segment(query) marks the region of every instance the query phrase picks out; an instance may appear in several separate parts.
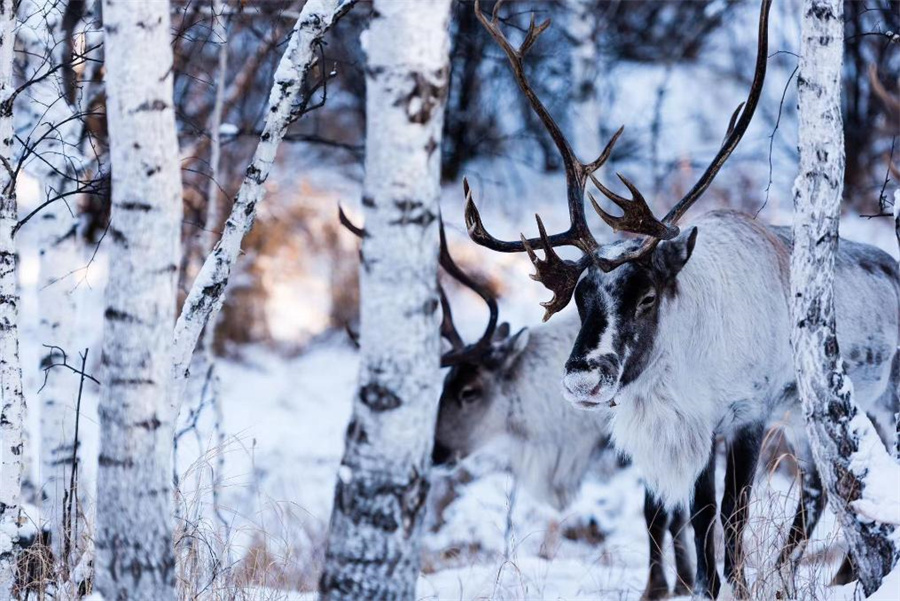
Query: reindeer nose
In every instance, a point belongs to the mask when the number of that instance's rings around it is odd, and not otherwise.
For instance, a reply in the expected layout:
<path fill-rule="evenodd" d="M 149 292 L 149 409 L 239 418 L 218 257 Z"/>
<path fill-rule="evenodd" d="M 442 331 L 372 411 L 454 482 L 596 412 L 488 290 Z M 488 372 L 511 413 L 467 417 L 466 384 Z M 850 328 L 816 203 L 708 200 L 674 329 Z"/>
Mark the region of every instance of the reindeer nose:
<path fill-rule="evenodd" d="M 566 372 L 570 374 L 581 372 L 592 372 L 596 373 L 599 379 L 616 379 L 618 375 L 619 365 L 619 360 L 614 354 L 606 354 L 599 357 L 589 359 L 572 357 L 566 362 L 565 367 Z"/>
<path fill-rule="evenodd" d="M 587 398 L 596 393 L 596 390 L 600 382 L 600 375 L 592 371 L 568 371 L 563 379 L 563 385 L 571 400 L 579 400 Z"/>
<path fill-rule="evenodd" d="M 438 466 L 449 464 L 453 454 L 449 447 L 436 440 L 433 449 L 432 460 L 433 465 Z"/>

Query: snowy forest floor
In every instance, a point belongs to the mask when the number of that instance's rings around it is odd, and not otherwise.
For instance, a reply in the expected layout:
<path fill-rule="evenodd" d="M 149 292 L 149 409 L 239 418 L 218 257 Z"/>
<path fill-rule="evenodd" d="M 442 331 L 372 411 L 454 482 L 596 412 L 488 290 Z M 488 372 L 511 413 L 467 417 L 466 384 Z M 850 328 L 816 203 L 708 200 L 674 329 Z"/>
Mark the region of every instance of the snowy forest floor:
<path fill-rule="evenodd" d="M 478 477 L 466 484 L 454 483 L 457 496 L 437 515 L 432 515 L 424 546 L 424 571 L 418 586 L 420 599 L 639 599 L 647 573 L 647 541 L 643 516 L 643 488 L 635 469 L 618 467 L 612 456 L 586 481 L 576 502 L 560 513 L 531 499 L 502 468 L 502 449 L 497 449 L 494 461 L 487 455 L 472 462 Z M 223 504 L 235 518 L 235 550 L 239 553 L 264 547 L 266 560 L 278 565 L 269 576 L 295 582 L 299 588 L 315 586 L 315 570 L 303 561 L 320 561 L 345 426 L 349 418 L 356 363 L 354 351 L 341 342 L 328 342 L 286 362 L 259 348 L 248 352 L 243 362 L 225 362 L 223 372 L 225 428 L 231 438 L 225 451 L 228 479 Z M 787 468 L 767 472 L 761 467 L 747 533 L 751 582 L 760 599 L 776 585 L 770 565 L 788 528 L 796 502 L 796 488 Z M 823 518 L 798 575 L 798 590 L 805 599 L 852 599 L 853 587 L 827 588 L 842 556 L 842 545 L 830 512 Z M 440 475 L 434 488 L 437 493 L 447 488 Z M 897 599 L 887 590 L 884 599 Z M 674 565 L 668 548 L 668 567 Z"/>

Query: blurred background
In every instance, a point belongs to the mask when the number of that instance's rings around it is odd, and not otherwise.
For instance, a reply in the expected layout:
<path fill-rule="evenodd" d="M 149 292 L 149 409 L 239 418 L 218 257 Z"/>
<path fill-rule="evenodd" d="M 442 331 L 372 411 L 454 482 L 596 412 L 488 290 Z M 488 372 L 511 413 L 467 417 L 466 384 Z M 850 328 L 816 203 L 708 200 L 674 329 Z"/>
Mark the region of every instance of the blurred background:
<path fill-rule="evenodd" d="M 199 585 L 226 570 L 236 582 L 282 592 L 315 590 L 338 465 L 356 377 L 356 352 L 346 333 L 358 321 L 357 242 L 336 220 L 339 202 L 358 223 L 365 135 L 365 56 L 359 41 L 373 8 L 362 1 L 327 35 L 315 73 L 311 110 L 290 129 L 229 289 L 214 339 L 220 367 L 221 400 L 210 404 L 200 382 L 182 418 L 177 451 L 182 526 L 178 535 L 195 545 Z M 731 115 L 749 87 L 756 49 L 758 3 L 750 0 L 693 0 L 689 1 L 525 0 L 510 3 L 503 18 L 508 32 L 524 32 L 531 12 L 554 23 L 528 56 L 529 78 L 585 162 L 593 159 L 622 124 L 626 129 L 599 178 L 622 193 L 614 172 L 622 172 L 638 185 L 657 214 L 668 209 L 697 179 L 719 147 Z M 518 599 L 526 589 L 543 597 L 580 594 L 637 598 L 644 584 L 646 555 L 640 480 L 613 457 L 604 459 L 574 505 L 561 513 L 527 497 L 505 470 L 502 450 L 474 458 L 462 471 L 441 477 L 435 487 L 421 593 L 424 598 L 488 595 Z M 557 151 L 515 86 L 504 56 L 475 19 L 471 0 L 453 2 L 451 80 L 442 147 L 442 210 L 452 253 L 463 268 L 491 286 L 500 297 L 500 317 L 515 328 L 538 324 L 548 292 L 525 276 L 532 270 L 526 256 L 493 254 L 467 241 L 462 217 L 462 177 L 468 177 L 486 221 L 503 239 L 534 231 L 533 213 L 540 212 L 551 230 L 565 224 L 565 185 Z M 210 205 L 226 216 L 258 140 L 274 69 L 303 1 L 283 0 L 226 2 L 218 15 L 207 1 L 173 1 L 176 100 L 184 181 L 182 295 L 186 294 L 205 255 Z M 900 2 L 886 0 L 847 1 L 843 106 L 847 160 L 842 234 L 877 244 L 897 256 L 891 218 L 871 216 L 889 213 L 896 184 L 888 168 L 899 161 Z M 800 0 L 776 0 L 771 19 L 769 71 L 762 101 L 748 133 L 693 215 L 716 207 L 746 211 L 769 223 L 789 223 L 796 166 L 796 101 Z M 74 205 L 79 214 L 84 267 L 58 283 L 80 298 L 76 350 L 100 348 L 109 198 L 101 178 L 96 192 Z M 35 232 L 21 231 L 23 288 L 23 362 L 29 399 L 36 399 L 43 376 L 37 361 L 43 340 L 37 339 L 38 262 Z M 210 196 L 209 131 L 221 41 L 213 32 L 217 18 L 226 24 L 228 53 L 217 194 Z M 488 313 L 477 297 L 447 281 L 456 322 L 465 338 L 478 337 Z M 96 445 L 96 389 L 90 389 L 81 416 L 85 449 Z M 788 477 L 772 486 L 787 517 L 794 506 Z M 20 193 L 23 214 L 39 204 L 39 190 L 25 182 Z M 89 129 L 100 155 L 105 151 L 106 133 L 100 120 Z M 598 240 L 613 236 L 598 218 L 592 222 Z M 831 541 L 825 533 L 818 557 L 828 557 Z M 94 467 L 84 465 L 87 496 Z M 100 94 L 90 100 L 101 108 L 106 99 Z"/>

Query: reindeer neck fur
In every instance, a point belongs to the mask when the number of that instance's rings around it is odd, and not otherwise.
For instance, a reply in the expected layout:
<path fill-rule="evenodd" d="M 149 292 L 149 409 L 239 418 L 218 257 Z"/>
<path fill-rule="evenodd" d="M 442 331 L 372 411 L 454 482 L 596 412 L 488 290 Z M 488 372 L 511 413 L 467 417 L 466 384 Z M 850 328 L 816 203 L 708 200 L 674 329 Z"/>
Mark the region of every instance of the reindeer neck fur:
<path fill-rule="evenodd" d="M 672 291 L 662 296 L 657 334 L 646 366 L 637 378 L 620 389 L 612 415 L 611 434 L 616 447 L 631 458 L 644 474 L 648 486 L 665 504 L 673 506 L 688 502 L 696 479 L 707 464 L 715 435 L 729 437 L 743 424 L 766 419 L 769 400 L 792 379 L 784 286 L 772 283 L 772 273 L 786 275 L 786 259 L 782 248 L 764 227 L 739 214 L 715 212 L 696 222 L 700 232 L 694 253 L 678 277 Z"/>
<path fill-rule="evenodd" d="M 529 344 L 509 380 L 505 396 L 508 401 L 507 437 L 510 442 L 511 467 L 533 496 L 549 503 L 557 509 L 562 509 L 569 505 L 576 495 L 598 447 L 604 446 L 608 438 L 608 418 L 604 416 L 577 411 L 563 401 L 560 386 L 562 366 L 581 325 L 576 315 L 568 314 L 552 323 L 535 327 L 530 330 Z"/>

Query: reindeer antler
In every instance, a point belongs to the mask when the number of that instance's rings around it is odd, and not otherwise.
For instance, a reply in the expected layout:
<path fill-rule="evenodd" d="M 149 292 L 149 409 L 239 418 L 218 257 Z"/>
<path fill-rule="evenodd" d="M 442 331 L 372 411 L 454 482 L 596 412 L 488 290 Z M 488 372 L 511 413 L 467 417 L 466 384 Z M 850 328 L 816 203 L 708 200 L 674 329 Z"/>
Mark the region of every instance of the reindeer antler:
<path fill-rule="evenodd" d="M 441 358 L 442 368 L 478 358 L 489 349 L 498 321 L 498 306 L 496 297 L 487 286 L 475 281 L 456 264 L 449 251 L 442 218 L 439 231 L 440 239 L 440 248 L 439 263 L 445 272 L 481 297 L 489 308 L 489 320 L 484 332 L 477 342 L 466 346 L 454 323 L 451 307 L 443 286 L 438 283 L 438 289 L 442 310 L 441 335 L 451 344 L 451 350 L 443 354 Z M 353 224 L 339 203 L 339 221 L 349 231 L 361 239 L 367 236 L 365 229 Z"/>
<path fill-rule="evenodd" d="M 708 167 L 694 185 L 673 207 L 659 223 L 666 228 L 672 228 L 693 204 L 702 196 L 737 146 L 749 126 L 761 96 L 767 67 L 768 29 L 768 17 L 772 0 L 762 0 L 758 29 L 757 57 L 753 78 L 747 100 L 738 105 L 731 117 L 723 143 Z M 597 180 L 592 178 L 593 182 L 604 195 L 625 210 L 620 201 L 624 200 L 600 184 Z M 650 235 L 658 240 L 667 238 L 649 233 L 639 228 L 631 228 L 631 222 L 625 224 L 619 223 L 619 229 L 634 233 Z M 646 206 L 638 189 L 620 174 L 619 177 L 641 205 Z"/>
<path fill-rule="evenodd" d="M 516 49 L 500 29 L 498 14 L 504 0 L 497 0 L 490 20 L 481 12 L 480 1 L 475 0 L 475 15 L 507 56 L 516 82 L 558 149 L 565 168 L 570 227 L 562 233 L 547 235 L 540 216 L 536 216 L 540 237 L 535 239 L 522 236 L 520 241 L 505 241 L 488 234 L 473 200 L 468 181 L 464 179 L 464 192 L 466 200 L 465 219 L 469 237 L 478 244 L 499 252 L 527 252 L 537 272 L 531 276 L 553 292 L 553 299 L 542 304 L 546 309 L 544 321 L 569 303 L 581 273 L 591 265 L 609 271 L 627 262 L 639 260 L 653 250 L 659 241 L 674 238 L 678 233 L 677 222 L 687 209 L 703 194 L 746 131 L 760 97 L 766 69 L 768 16 L 771 0 L 762 0 L 756 68 L 748 99 L 733 114 L 722 146 L 711 164 L 697 183 L 662 220 L 656 218 L 643 196 L 634 184 L 622 175 L 617 175 L 633 196 L 630 200 L 610 191 L 591 175 L 606 162 L 624 128 L 617 131 L 598 158 L 587 164 L 578 160 L 565 136 L 531 86 L 524 72 L 524 56 L 550 24 L 549 19 L 537 25 L 533 13 L 522 44 Z M 646 236 L 639 246 L 624 246 L 613 254 L 603 252 L 587 225 L 584 208 L 585 184 L 589 176 L 599 190 L 623 211 L 623 216 L 616 217 L 603 210 L 592 196 L 588 194 L 595 211 L 612 229 Z M 578 247 L 585 255 L 576 262 L 561 259 L 553 249 L 565 245 Z M 544 259 L 538 257 L 534 248 L 543 249 Z"/>

